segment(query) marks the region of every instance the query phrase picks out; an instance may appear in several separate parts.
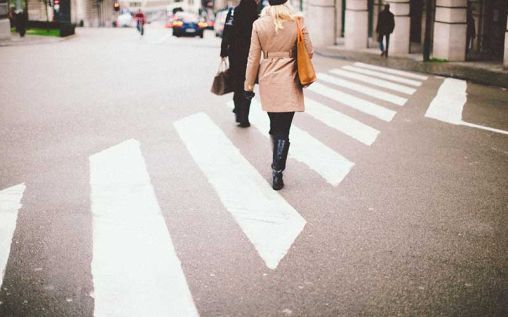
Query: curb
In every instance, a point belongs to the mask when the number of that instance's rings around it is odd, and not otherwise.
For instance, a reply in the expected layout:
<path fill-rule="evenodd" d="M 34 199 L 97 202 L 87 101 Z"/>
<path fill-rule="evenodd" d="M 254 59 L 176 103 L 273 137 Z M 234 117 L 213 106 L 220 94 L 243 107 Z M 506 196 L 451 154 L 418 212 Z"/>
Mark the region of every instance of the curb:
<path fill-rule="evenodd" d="M 0 47 L 23 46 L 37 45 L 44 44 L 50 44 L 62 42 L 74 38 L 76 34 L 64 37 L 49 37 L 41 36 L 25 35 L 25 39 L 21 40 L 6 40 L 0 41 Z M 27 39 L 29 37 L 32 39 Z"/>
<path fill-rule="evenodd" d="M 376 54 L 354 51 L 332 49 L 330 48 L 322 47 L 316 49 L 316 54 L 325 57 L 351 61 L 363 62 L 396 69 L 418 72 L 461 79 L 480 84 L 508 88 L 508 71 L 498 70 L 493 70 L 479 67 L 469 66 L 464 63 L 459 64 L 451 62 L 425 62 L 397 56 L 391 56 L 387 59 L 381 57 Z"/>

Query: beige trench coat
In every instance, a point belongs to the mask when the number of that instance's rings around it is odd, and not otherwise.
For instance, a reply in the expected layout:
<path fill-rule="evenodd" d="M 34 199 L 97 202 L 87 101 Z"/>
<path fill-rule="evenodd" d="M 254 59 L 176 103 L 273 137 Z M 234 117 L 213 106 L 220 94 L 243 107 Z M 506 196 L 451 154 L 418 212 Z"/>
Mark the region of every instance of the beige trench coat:
<path fill-rule="evenodd" d="M 297 74 L 296 57 L 296 49 L 297 33 L 295 21 L 287 21 L 283 23 L 283 29 L 276 33 L 272 16 L 264 16 L 254 22 L 253 27 L 249 54 L 246 73 L 246 79 L 244 85 L 245 90 L 252 90 L 257 76 L 259 81 L 259 93 L 263 110 L 269 112 L 283 112 L 304 111 L 304 101 L 302 88 L 299 82 Z M 303 23 L 303 19 L 300 18 L 305 40 L 307 50 L 312 58 L 313 50 L 308 31 Z"/>

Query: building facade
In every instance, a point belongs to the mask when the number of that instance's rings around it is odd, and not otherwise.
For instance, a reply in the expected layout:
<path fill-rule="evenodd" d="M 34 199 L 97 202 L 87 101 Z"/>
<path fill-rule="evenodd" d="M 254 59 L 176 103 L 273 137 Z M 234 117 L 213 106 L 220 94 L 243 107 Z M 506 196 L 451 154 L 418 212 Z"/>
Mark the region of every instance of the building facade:
<path fill-rule="evenodd" d="M 394 13 L 396 26 L 390 41 L 390 54 L 421 53 L 426 27 L 426 12 L 430 12 L 431 53 L 433 58 L 450 61 L 488 61 L 501 62 L 508 68 L 508 0 L 290 0 L 293 6 L 303 11 L 314 42 L 316 46 L 327 46 L 342 43 L 347 49 L 359 50 L 377 46 L 375 30 L 378 15 L 384 4 L 390 4 L 390 11 Z M 111 26 L 117 15 L 113 8 L 113 0 L 59 0 L 65 8 L 68 3 L 70 23 L 87 26 Z M 202 0 L 119 0 L 122 6 L 132 10 L 138 7 L 145 11 L 158 10 L 181 4 L 191 7 L 200 7 Z M 46 0 L 27 0 L 30 20 L 46 20 Z M 239 0 L 213 0 L 213 6 L 216 10 L 237 4 Z M 52 20 L 55 13 L 54 8 L 48 7 L 49 20 Z M 430 5 L 430 11 L 425 7 Z"/>
<path fill-rule="evenodd" d="M 417 53 L 421 52 L 424 39 L 426 15 L 426 5 L 430 4 L 430 18 L 431 49 L 433 58 L 450 61 L 487 60 L 508 63 L 507 19 L 508 1 L 503 0 L 353 0 L 308 0 L 306 11 L 307 23 L 312 33 L 313 41 L 319 46 L 333 45 L 339 43 L 344 43 L 345 48 L 354 50 L 377 46 L 375 31 L 377 16 L 384 4 L 390 4 L 390 10 L 395 16 L 395 22 L 396 26 L 390 42 L 390 53 L 394 54 Z M 471 32 L 474 28 L 474 39 Z"/>

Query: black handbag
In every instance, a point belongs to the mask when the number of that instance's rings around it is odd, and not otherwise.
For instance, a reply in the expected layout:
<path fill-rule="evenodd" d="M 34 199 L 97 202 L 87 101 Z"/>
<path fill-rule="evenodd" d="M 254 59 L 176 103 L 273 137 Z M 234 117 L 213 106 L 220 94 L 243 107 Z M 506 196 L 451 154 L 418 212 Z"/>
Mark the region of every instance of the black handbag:
<path fill-rule="evenodd" d="M 231 72 L 226 61 L 226 59 L 222 59 L 220 63 L 218 71 L 214 78 L 211 90 L 212 93 L 218 95 L 224 95 L 229 93 L 234 92 Z"/>

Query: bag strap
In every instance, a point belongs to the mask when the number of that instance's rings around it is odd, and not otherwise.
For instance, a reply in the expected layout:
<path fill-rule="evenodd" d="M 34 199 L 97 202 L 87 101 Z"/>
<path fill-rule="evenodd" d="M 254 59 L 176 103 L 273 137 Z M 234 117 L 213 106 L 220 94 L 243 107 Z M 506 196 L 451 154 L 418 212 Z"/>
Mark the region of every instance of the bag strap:
<path fill-rule="evenodd" d="M 228 63 L 226 58 L 221 58 L 221 63 L 220 61 L 218 69 L 217 74 L 226 70 L 229 68 Z"/>
<path fill-rule="evenodd" d="M 301 21 L 300 17 L 297 17 L 296 20 L 297 36 L 297 41 L 302 41 L 303 39 L 303 34 L 301 26 Z"/>

